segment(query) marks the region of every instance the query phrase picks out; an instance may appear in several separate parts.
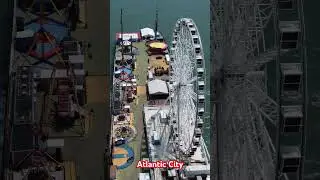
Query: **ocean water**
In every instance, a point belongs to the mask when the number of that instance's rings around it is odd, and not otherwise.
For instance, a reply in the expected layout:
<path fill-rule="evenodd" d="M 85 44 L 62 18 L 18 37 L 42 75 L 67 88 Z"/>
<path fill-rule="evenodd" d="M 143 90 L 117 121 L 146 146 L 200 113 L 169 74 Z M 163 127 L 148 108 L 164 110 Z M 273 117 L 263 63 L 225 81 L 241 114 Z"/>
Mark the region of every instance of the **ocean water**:
<path fill-rule="evenodd" d="M 110 12 L 110 28 L 111 37 L 110 35 L 111 43 L 110 41 L 111 53 L 112 51 L 116 32 L 121 32 L 120 19 L 120 15 L 121 7 L 123 10 L 123 28 L 124 32 L 138 32 L 142 28 L 147 27 L 154 28 L 155 24 L 155 9 L 158 8 L 158 28 L 168 42 L 171 42 L 174 25 L 179 18 L 190 18 L 194 20 L 198 28 L 201 38 L 204 50 L 207 71 L 205 73 L 210 74 L 210 61 L 209 52 L 210 48 L 209 44 L 210 36 L 210 17 L 209 0 L 164 0 L 160 1 L 150 0 L 111 0 L 110 3 L 111 7 Z M 209 117 L 205 121 L 204 140 L 209 144 Z M 207 81 L 207 87 L 209 87 L 209 78 Z M 208 101 L 209 97 L 207 97 Z"/>

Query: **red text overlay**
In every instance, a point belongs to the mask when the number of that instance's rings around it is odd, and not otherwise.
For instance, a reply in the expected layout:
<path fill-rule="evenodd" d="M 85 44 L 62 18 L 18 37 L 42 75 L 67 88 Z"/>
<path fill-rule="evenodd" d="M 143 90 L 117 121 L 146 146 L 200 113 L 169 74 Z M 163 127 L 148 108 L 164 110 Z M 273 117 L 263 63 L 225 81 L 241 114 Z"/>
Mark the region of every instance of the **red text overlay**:
<path fill-rule="evenodd" d="M 137 165 L 136 167 L 139 168 L 169 168 L 182 169 L 182 168 L 184 164 L 183 162 L 175 161 L 176 160 L 170 161 L 160 161 L 162 160 L 154 162 L 153 162 L 145 160 L 140 160 Z"/>

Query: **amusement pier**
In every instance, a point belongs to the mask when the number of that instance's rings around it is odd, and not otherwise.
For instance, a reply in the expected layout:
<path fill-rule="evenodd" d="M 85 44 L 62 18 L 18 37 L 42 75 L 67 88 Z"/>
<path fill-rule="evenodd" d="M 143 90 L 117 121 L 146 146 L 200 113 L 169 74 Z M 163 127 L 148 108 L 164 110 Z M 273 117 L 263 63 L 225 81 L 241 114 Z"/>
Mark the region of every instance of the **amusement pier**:
<path fill-rule="evenodd" d="M 123 33 L 122 27 L 120 33 L 116 33 L 116 40 L 113 71 L 112 110 L 113 117 L 112 126 L 112 134 L 110 144 L 112 151 L 112 165 L 110 169 L 110 179 L 124 180 L 129 179 L 149 180 L 184 179 L 199 179 L 210 180 L 210 173 L 209 154 L 202 137 L 203 116 L 205 111 L 205 101 L 204 97 L 205 87 L 205 75 L 201 41 L 196 26 L 191 19 L 184 18 L 177 21 L 172 49 L 170 51 L 166 41 L 157 30 L 157 23 L 155 29 L 147 27 L 133 33 Z M 139 160 L 154 162 L 161 160 L 175 160 L 182 161 L 186 164 L 181 171 L 173 168 L 136 168 Z M 184 51 L 185 59 L 176 56 Z M 121 14 L 121 28 L 122 26 L 122 12 Z M 174 51 L 178 53 L 169 54 Z"/>

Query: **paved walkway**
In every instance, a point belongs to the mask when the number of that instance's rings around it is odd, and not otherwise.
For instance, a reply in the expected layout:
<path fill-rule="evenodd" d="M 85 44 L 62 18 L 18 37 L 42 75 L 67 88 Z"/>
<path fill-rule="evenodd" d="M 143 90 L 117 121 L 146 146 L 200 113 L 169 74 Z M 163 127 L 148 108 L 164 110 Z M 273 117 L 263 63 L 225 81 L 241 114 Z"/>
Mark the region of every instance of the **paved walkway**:
<path fill-rule="evenodd" d="M 146 103 L 147 98 L 145 94 L 139 94 L 136 100 L 136 102 L 131 104 L 131 108 L 134 114 L 134 119 L 133 123 L 138 133 L 134 140 L 128 143 L 128 146 L 132 147 L 133 150 L 135 154 L 134 155 L 134 163 L 125 169 L 121 170 L 118 171 L 117 178 L 119 180 L 128 180 L 126 179 L 134 180 L 138 180 L 138 176 L 140 172 L 141 169 L 136 168 L 138 161 L 142 159 L 142 154 L 141 152 L 144 147 L 142 147 L 143 141 L 143 134 L 144 130 L 142 113 L 143 109 L 143 104 Z M 139 50 L 139 54 L 137 57 L 136 69 L 135 69 L 134 73 L 137 79 L 137 85 L 140 86 L 145 86 L 146 81 L 146 77 L 148 64 L 147 60 L 148 58 L 146 52 L 145 53 L 146 48 L 144 43 L 143 42 L 141 43 L 134 43 L 134 46 L 138 48 Z"/>
<path fill-rule="evenodd" d="M 110 122 L 110 115 L 108 111 L 109 95 L 108 97 L 109 91 L 108 86 L 107 67 L 109 59 L 108 50 L 109 52 L 109 12 L 108 1 L 104 0 L 94 0 L 88 2 L 88 30 L 79 30 L 72 35 L 76 38 L 90 41 L 92 45 L 91 52 L 93 56 L 92 60 L 87 60 L 85 65 L 89 75 L 92 74 L 99 75 L 99 78 L 102 78 L 102 84 L 106 83 L 105 85 L 94 87 L 100 89 L 95 92 L 100 92 L 100 96 L 104 101 L 98 102 L 92 101 L 88 105 L 88 109 L 94 109 L 94 117 L 91 128 L 87 137 L 83 139 L 66 139 L 64 151 L 64 158 L 67 160 L 75 160 L 77 168 L 77 172 L 80 180 L 98 180 L 109 179 L 109 177 L 105 177 L 104 152 L 106 145 L 106 134 L 109 134 Z"/>

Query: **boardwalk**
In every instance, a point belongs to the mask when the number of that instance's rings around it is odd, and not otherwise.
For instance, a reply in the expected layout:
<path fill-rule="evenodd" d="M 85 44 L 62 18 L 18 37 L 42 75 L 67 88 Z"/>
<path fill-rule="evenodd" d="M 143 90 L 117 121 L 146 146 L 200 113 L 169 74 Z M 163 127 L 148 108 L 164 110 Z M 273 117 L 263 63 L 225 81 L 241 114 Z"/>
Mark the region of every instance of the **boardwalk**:
<path fill-rule="evenodd" d="M 143 132 L 144 132 L 142 112 L 143 110 L 143 104 L 146 103 L 147 99 L 145 94 L 139 94 L 139 89 L 138 92 L 136 101 L 132 103 L 131 107 L 134 114 L 134 125 L 138 133 L 134 140 L 127 144 L 134 150 L 135 155 L 134 159 L 136 160 L 129 167 L 123 170 L 119 170 L 118 172 L 117 179 L 120 180 L 138 180 L 138 176 L 141 169 L 137 169 L 136 166 L 137 162 L 143 158 L 141 152 L 144 147 L 142 147 L 143 141 Z M 139 49 L 139 54 L 137 57 L 136 69 L 135 69 L 134 73 L 137 79 L 137 83 L 138 87 L 145 87 L 145 84 L 147 80 L 146 77 L 147 73 L 148 61 L 147 62 L 148 57 L 145 51 L 146 51 L 146 47 L 143 41 L 140 43 L 134 43 L 133 45 Z"/>
<path fill-rule="evenodd" d="M 79 30 L 72 35 L 79 40 L 88 40 L 92 45 L 91 52 L 93 56 L 92 59 L 87 59 L 85 63 L 86 68 L 88 71 L 89 77 L 87 78 L 90 84 L 87 109 L 94 109 L 94 117 L 91 128 L 87 136 L 82 139 L 66 139 L 64 151 L 64 158 L 67 160 L 75 160 L 76 164 L 77 173 L 79 177 L 79 180 L 96 180 L 109 179 L 108 177 L 104 177 L 105 173 L 104 158 L 104 150 L 106 146 L 106 135 L 108 132 L 110 125 L 110 120 L 108 96 L 109 92 L 108 85 L 108 79 L 107 74 L 109 74 L 107 66 L 109 59 L 109 19 L 109 12 L 108 1 L 104 0 L 88 1 L 87 13 L 88 21 L 88 30 Z M 98 79 L 89 75 L 93 73 Z M 97 81 L 102 83 L 94 83 Z M 96 100 L 100 97 L 100 101 Z"/>

